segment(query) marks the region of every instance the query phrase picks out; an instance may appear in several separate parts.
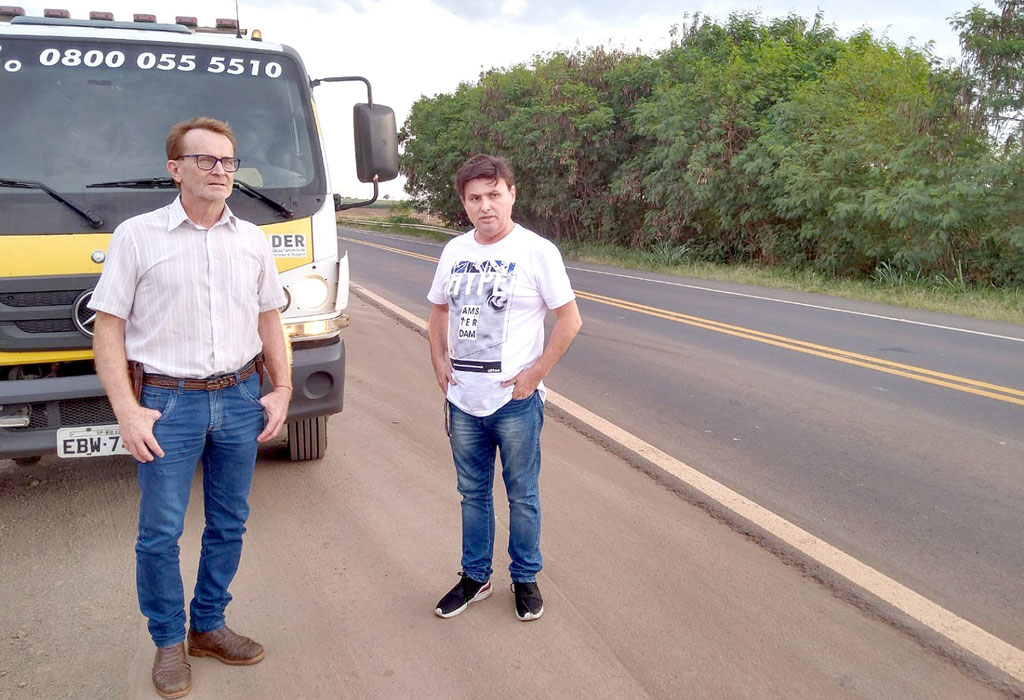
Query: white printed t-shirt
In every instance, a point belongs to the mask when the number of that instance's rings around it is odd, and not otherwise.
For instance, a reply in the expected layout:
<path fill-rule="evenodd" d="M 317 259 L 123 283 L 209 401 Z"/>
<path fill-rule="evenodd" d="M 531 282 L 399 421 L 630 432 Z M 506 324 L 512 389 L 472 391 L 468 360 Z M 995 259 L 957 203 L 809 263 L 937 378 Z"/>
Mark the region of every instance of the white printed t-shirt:
<path fill-rule="evenodd" d="M 432 304 L 448 305 L 448 349 L 455 385 L 448 388 L 447 399 L 466 413 L 480 417 L 492 414 L 512 399 L 513 387 L 501 387 L 502 383 L 533 364 L 542 353 L 544 346 L 544 319 L 548 310 L 559 308 L 575 299 L 560 252 L 552 242 L 517 224 L 513 230 L 498 242 L 486 245 L 478 243 L 472 230 L 449 241 L 443 251 L 427 298 Z M 537 387 L 543 401 L 546 391 L 542 382 Z"/>

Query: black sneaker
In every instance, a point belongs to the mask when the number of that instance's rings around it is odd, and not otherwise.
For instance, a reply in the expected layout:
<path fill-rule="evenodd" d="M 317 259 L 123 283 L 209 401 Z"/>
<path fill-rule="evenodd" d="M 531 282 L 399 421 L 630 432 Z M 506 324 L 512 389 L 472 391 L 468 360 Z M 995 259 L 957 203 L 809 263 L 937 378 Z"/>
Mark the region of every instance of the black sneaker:
<path fill-rule="evenodd" d="M 492 589 L 489 581 L 481 583 L 469 578 L 465 573 L 460 572 L 460 581 L 439 601 L 434 613 L 441 618 L 451 618 L 463 612 L 469 604 L 485 599 L 491 595 Z"/>
<path fill-rule="evenodd" d="M 515 595 L 516 609 L 517 619 L 525 621 L 538 619 L 543 613 L 543 600 L 538 585 L 534 582 L 526 583 L 513 583 L 511 587 Z"/>

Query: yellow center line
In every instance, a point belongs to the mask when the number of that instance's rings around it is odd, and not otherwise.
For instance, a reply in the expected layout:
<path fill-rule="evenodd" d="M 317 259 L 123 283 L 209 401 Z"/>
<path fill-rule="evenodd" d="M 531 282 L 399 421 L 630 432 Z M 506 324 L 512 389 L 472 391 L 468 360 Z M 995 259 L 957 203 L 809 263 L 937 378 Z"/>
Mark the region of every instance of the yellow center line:
<path fill-rule="evenodd" d="M 642 313 L 647 311 L 671 314 L 681 320 L 692 320 L 714 325 L 726 329 L 735 330 L 765 338 L 779 340 L 783 342 L 868 361 L 872 363 L 936 377 L 1024 397 L 1024 391 L 939 372 L 871 356 L 863 355 L 849 351 L 758 331 L 679 313 L 665 310 L 611 297 L 606 297 L 591 293 L 580 293 L 590 300 L 613 305 L 625 304 Z"/>
<path fill-rule="evenodd" d="M 339 236 L 340 240 L 368 246 L 400 254 L 419 259 L 437 263 L 438 258 L 420 254 L 380 244 Z"/>
<path fill-rule="evenodd" d="M 588 292 L 576 290 L 576 294 L 579 298 L 650 316 L 685 324 L 844 363 L 927 383 L 1009 403 L 1024 406 L 1024 391 L 1012 388 L 888 360 L 734 325 Z M 436 263 L 438 258 L 420 254 L 389 246 L 345 237 L 339 239 Z"/>
<path fill-rule="evenodd" d="M 1024 405 L 1024 392 L 1013 388 L 996 385 L 865 355 L 820 345 L 710 320 L 577 290 L 576 294 L 580 298 L 643 314 L 739 337 L 815 356 L 961 391 L 1018 405 Z"/>

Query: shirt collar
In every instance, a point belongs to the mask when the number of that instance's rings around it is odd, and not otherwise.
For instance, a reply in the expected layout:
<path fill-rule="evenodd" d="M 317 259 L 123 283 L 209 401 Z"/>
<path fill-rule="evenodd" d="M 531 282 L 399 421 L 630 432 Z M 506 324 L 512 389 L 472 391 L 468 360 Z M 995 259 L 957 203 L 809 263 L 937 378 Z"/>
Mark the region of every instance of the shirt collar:
<path fill-rule="evenodd" d="M 199 228 L 195 223 L 190 220 L 181 203 L 180 193 L 168 207 L 168 232 L 176 229 L 186 222 L 195 228 Z M 233 231 L 237 232 L 237 219 L 225 202 L 224 210 L 220 218 L 214 225 L 209 228 L 213 229 L 221 225 L 226 225 Z"/>

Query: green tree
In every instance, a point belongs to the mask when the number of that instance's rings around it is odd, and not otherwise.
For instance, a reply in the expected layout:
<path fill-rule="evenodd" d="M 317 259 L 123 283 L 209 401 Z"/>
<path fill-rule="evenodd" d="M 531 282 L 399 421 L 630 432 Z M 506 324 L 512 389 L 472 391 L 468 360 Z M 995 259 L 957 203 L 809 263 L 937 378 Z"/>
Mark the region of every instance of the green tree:
<path fill-rule="evenodd" d="M 1020 135 L 1024 105 L 1024 0 L 995 0 L 1000 13 L 991 12 L 976 4 L 969 11 L 954 16 L 952 23 L 959 33 L 960 43 L 965 58 L 963 70 L 975 80 L 965 95 L 976 118 L 991 129 L 996 137 L 1001 136 L 1009 141 Z"/>
<path fill-rule="evenodd" d="M 478 118 L 481 88 L 462 83 L 454 94 L 422 98 L 414 104 L 399 134 L 399 141 L 403 149 L 400 159 L 400 170 L 406 178 L 405 190 L 414 197 L 418 207 L 441 215 L 449 225 L 461 227 L 470 225 L 454 188 L 452 179 L 458 167 L 469 157 L 487 147 L 474 136 L 474 124 Z"/>
<path fill-rule="evenodd" d="M 839 44 L 830 28 L 823 27 L 820 15 L 811 27 L 794 15 L 765 25 L 756 13 L 732 14 L 725 26 L 698 15 L 683 29 L 676 28 L 677 42 L 659 57 L 663 80 L 650 98 L 641 102 L 634 112 L 634 128 L 653 145 L 624 166 L 618 184 L 643 182 L 642 200 L 649 204 L 641 228 L 632 236 L 631 245 L 643 247 L 657 240 L 687 241 L 703 257 L 719 261 L 761 259 L 768 248 L 760 240 L 775 236 L 782 223 L 766 204 L 755 179 L 744 165 L 744 151 L 755 142 L 767 111 L 804 81 L 813 77 L 833 61 Z"/>
<path fill-rule="evenodd" d="M 1024 283 L 1024 155 L 1020 140 L 1024 79 L 1024 26 L 1020 0 L 997 0 L 998 14 L 976 7 L 955 19 L 967 59 L 962 67 L 944 67 L 925 49 L 897 46 L 863 31 L 841 40 L 820 13 L 809 21 L 794 15 L 765 21 L 756 13 L 736 13 L 722 23 L 698 14 L 672 29 L 672 46 L 654 56 L 600 48 L 535 56 L 530 63 L 489 71 L 452 94 L 423 98 L 415 104 L 402 129 L 402 168 L 410 195 L 457 226 L 467 224 L 450 178 L 468 155 L 485 150 L 506 157 L 517 172 L 517 219 L 550 237 L 616 243 L 640 248 L 685 246 L 691 254 L 714 261 L 809 267 L 839 275 L 871 276 L 880 265 L 919 277 L 1001 285 Z"/>
<path fill-rule="evenodd" d="M 511 163 L 521 184 L 517 188 L 518 218 L 556 238 L 598 238 L 621 222 L 609 193 L 609 182 L 622 159 L 635 147 L 626 119 L 635 100 L 649 91 L 641 69 L 650 60 L 636 55 L 596 48 L 586 52 L 556 53 L 534 59 L 533 65 L 488 73 L 482 82 L 486 93 L 481 102 L 482 130 L 478 135 Z"/>
<path fill-rule="evenodd" d="M 990 225 L 975 250 L 975 264 L 984 271 L 983 279 L 1000 284 L 1024 284 L 1024 142 L 1024 12 L 1024 3 L 1019 0 L 996 0 L 997 12 L 991 12 L 976 4 L 968 12 L 954 16 L 953 25 L 959 32 L 960 43 L 965 58 L 960 103 L 974 126 L 987 131 L 992 140 L 992 152 L 989 158 L 979 159 L 978 166 L 987 178 L 986 199 L 989 207 Z"/>

